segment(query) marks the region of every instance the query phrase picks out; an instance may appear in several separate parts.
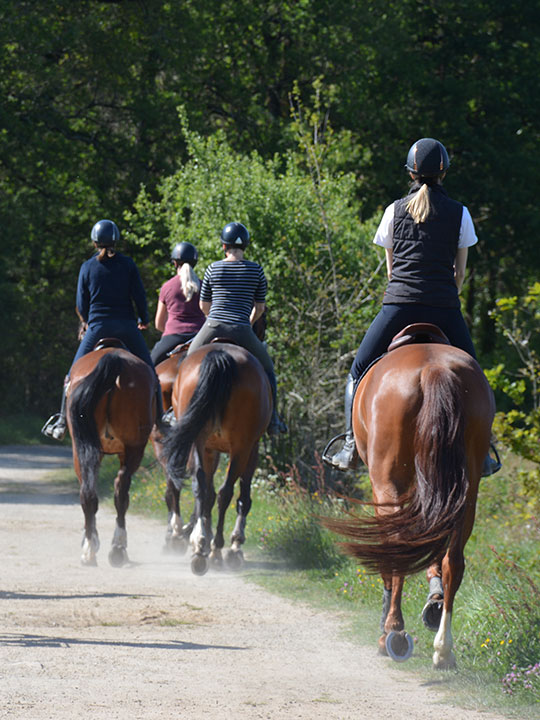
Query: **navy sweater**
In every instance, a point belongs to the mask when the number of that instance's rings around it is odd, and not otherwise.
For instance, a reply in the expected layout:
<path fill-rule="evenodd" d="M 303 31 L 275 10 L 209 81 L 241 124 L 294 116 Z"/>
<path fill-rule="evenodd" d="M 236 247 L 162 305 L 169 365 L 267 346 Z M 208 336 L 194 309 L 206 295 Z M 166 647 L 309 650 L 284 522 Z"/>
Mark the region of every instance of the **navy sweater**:
<path fill-rule="evenodd" d="M 101 262 L 97 261 L 97 254 L 83 263 L 80 269 L 78 282 L 76 304 L 83 319 L 88 323 L 110 319 L 136 320 L 133 306 L 134 302 L 141 323 L 148 324 L 149 318 L 146 296 L 138 270 L 132 259 L 117 252 L 113 257 L 107 257 Z"/>

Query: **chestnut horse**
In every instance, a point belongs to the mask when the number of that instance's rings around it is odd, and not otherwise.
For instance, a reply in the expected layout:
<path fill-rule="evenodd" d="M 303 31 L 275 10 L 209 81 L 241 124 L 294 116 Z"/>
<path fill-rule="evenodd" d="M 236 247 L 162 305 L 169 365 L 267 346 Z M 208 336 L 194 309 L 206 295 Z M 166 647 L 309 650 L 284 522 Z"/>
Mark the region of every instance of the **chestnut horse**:
<path fill-rule="evenodd" d="M 97 481 L 103 454 L 115 454 L 119 456 L 120 468 L 114 482 L 114 501 L 117 514 L 116 525 L 109 557 L 111 565 L 120 566 L 128 561 L 125 517 L 129 502 L 129 492 L 132 476 L 139 466 L 155 419 L 155 397 L 156 379 L 153 371 L 146 363 L 122 347 L 119 341 L 108 339 L 99 343 L 96 349 L 80 358 L 71 368 L 67 404 L 67 421 L 72 440 L 74 467 L 80 483 L 80 499 L 85 521 L 81 560 L 84 565 L 95 565 L 99 542 L 95 517 L 98 507 Z"/>
<path fill-rule="evenodd" d="M 178 489 L 181 487 L 188 458 L 193 448 L 193 483 L 196 523 L 190 538 L 193 551 L 191 566 L 194 573 L 205 574 L 210 559 L 221 565 L 225 514 L 233 496 L 235 482 L 240 477 L 240 489 L 237 505 L 237 516 L 227 560 L 231 567 L 238 567 L 243 561 L 241 546 L 245 540 L 246 519 L 251 506 L 251 480 L 257 464 L 259 440 L 270 421 L 272 409 L 271 389 L 266 373 L 257 359 L 244 348 L 225 342 L 214 342 L 197 349 L 180 364 L 174 386 L 172 399 L 177 422 L 164 441 L 164 454 L 167 459 L 167 473 Z M 217 494 L 218 518 L 215 534 L 212 538 L 211 515 L 216 496 L 213 479 L 221 452 L 230 456 L 225 479 Z"/>
<path fill-rule="evenodd" d="M 495 410 L 493 394 L 486 378 L 476 360 L 464 352 L 440 341 L 430 344 L 414 333 L 415 326 L 410 326 L 403 332 L 409 332 L 413 343 L 399 346 L 370 367 L 359 383 L 353 405 L 353 429 L 358 453 L 368 467 L 372 488 L 375 517 L 351 515 L 347 518 L 325 521 L 326 526 L 351 539 L 342 546 L 370 569 L 381 573 L 384 585 L 380 651 L 398 660 L 406 659 L 412 653 L 412 640 L 404 630 L 401 602 L 404 576 L 426 568 L 430 589 L 423 617 L 425 624 L 435 632 L 433 663 L 436 668 L 446 669 L 455 666 L 451 629 L 454 599 L 464 573 L 464 548 L 473 528 L 477 495 L 483 464 L 489 449 L 492 422 Z"/>
<path fill-rule="evenodd" d="M 180 500 L 180 485 L 173 482 L 167 473 L 167 462 L 163 455 L 163 436 L 155 426 L 150 436 L 156 457 L 161 464 L 167 477 L 167 484 L 164 498 L 168 509 L 168 522 L 165 540 L 165 549 L 184 554 L 187 548 L 189 540 L 196 519 L 194 510 L 188 522 L 184 524 L 181 513 Z M 179 345 L 161 362 L 155 367 L 161 385 L 163 409 L 172 408 L 172 394 L 175 381 L 181 362 L 185 359 L 191 340 Z M 265 337 L 267 325 L 267 313 L 266 308 L 263 313 L 253 324 L 253 330 L 258 339 L 263 342 Z"/>

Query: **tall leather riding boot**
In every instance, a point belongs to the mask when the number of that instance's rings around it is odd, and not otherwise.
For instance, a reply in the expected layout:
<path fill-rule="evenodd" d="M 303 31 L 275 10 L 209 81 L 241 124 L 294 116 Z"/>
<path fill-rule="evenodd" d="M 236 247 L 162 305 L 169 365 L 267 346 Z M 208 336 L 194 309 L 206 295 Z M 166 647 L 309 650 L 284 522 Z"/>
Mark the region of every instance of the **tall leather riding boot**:
<path fill-rule="evenodd" d="M 172 425 L 171 421 L 173 416 L 169 416 L 164 414 L 162 394 L 160 382 L 156 374 L 156 389 L 155 393 L 156 403 L 156 412 L 155 423 L 159 431 L 163 433 L 167 431 Z"/>
<path fill-rule="evenodd" d="M 267 372 L 272 392 L 273 408 L 271 419 L 266 431 L 270 435 L 281 433 L 286 433 L 288 430 L 287 426 L 279 416 L 277 412 L 277 384 L 275 374 L 272 372 Z"/>
<path fill-rule="evenodd" d="M 67 393 L 69 386 L 69 376 L 65 376 L 62 394 L 60 412 L 53 415 L 49 418 L 41 430 L 43 435 L 60 441 L 64 439 L 67 430 L 66 413 Z"/>
<path fill-rule="evenodd" d="M 344 405 L 346 428 L 346 437 L 342 449 L 331 458 L 331 462 L 333 466 L 340 470 L 354 469 L 358 462 L 358 456 L 355 443 L 352 426 L 352 409 L 355 391 L 356 380 L 350 373 L 346 380 Z"/>

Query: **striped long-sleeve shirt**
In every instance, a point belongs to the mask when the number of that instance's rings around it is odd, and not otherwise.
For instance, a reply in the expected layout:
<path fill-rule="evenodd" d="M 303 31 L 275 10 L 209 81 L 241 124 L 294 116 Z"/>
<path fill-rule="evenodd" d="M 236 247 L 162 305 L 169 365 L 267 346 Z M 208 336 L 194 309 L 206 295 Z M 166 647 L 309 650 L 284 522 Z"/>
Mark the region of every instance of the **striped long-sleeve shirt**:
<path fill-rule="evenodd" d="M 255 302 L 265 302 L 267 284 L 263 269 L 258 263 L 246 260 L 221 260 L 211 264 L 205 272 L 201 287 L 200 296 L 202 301 L 211 302 L 211 309 L 208 317 L 222 322 L 242 324 L 250 324 L 250 316 L 252 308 Z"/>

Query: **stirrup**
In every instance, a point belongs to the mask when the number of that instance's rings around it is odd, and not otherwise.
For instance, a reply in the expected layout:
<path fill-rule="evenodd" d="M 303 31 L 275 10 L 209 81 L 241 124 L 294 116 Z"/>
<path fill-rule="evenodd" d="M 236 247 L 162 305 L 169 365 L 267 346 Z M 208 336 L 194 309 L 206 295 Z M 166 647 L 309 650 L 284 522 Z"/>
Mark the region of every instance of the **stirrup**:
<path fill-rule="evenodd" d="M 60 413 L 56 413 L 50 417 L 41 429 L 41 433 L 45 436 L 59 441 L 64 439 L 67 429 L 65 416 Z"/>
<path fill-rule="evenodd" d="M 168 410 L 163 413 L 161 420 L 162 424 L 163 424 L 169 427 L 173 427 L 177 424 L 177 420 L 174 411 L 174 410 L 171 406 Z"/>
<path fill-rule="evenodd" d="M 486 457 L 483 465 L 481 477 L 487 477 L 493 475 L 501 469 L 502 465 L 498 452 L 494 445 L 490 443 L 490 448 Z M 491 458 L 490 451 L 494 452 L 495 458 Z"/>
<path fill-rule="evenodd" d="M 359 458 L 354 438 L 350 438 L 349 433 L 343 433 L 331 439 L 325 448 L 322 458 L 325 463 L 331 467 L 340 471 L 353 470 L 358 466 Z M 330 456 L 329 450 L 335 442 L 342 439 L 346 439 L 340 451 Z M 344 454 L 346 458 L 340 458 L 341 462 L 335 460 L 338 456 Z M 348 442 L 351 443 L 350 450 L 346 449 Z"/>
<path fill-rule="evenodd" d="M 322 458 L 323 462 L 329 466 L 335 468 L 332 459 L 334 454 L 329 453 L 330 448 L 337 442 L 346 438 L 347 433 L 341 433 L 341 434 L 334 436 L 327 444 L 324 449 L 322 454 Z"/>

